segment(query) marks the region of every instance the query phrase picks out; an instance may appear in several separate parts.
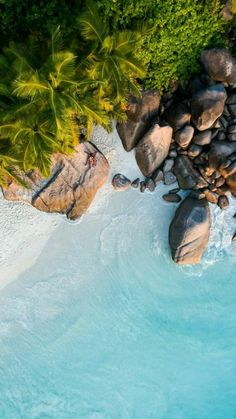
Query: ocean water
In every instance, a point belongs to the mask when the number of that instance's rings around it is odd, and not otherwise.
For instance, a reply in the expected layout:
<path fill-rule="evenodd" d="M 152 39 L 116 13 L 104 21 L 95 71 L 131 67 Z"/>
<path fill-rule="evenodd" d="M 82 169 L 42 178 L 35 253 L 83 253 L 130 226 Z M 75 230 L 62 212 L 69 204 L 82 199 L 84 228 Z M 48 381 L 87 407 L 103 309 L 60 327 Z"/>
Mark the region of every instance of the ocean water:
<path fill-rule="evenodd" d="M 236 244 L 230 244 L 236 225 L 236 221 L 232 217 L 235 205 L 233 201 L 230 210 L 223 212 L 216 208 L 212 209 L 213 226 L 209 247 L 201 263 L 193 267 L 178 267 L 171 261 L 167 240 L 169 223 L 177 206 L 160 200 L 165 189 L 162 185 L 153 193 L 141 194 L 133 190 L 120 193 L 112 192 L 109 183 L 98 195 L 90 211 L 77 223 L 70 223 L 62 219 L 32 267 L 21 274 L 0 292 L 0 419 L 196 419 L 236 419 Z M 111 174 L 122 163 L 128 174 L 132 172 L 129 160 L 115 155 L 113 138 L 107 155 L 111 160 Z"/>

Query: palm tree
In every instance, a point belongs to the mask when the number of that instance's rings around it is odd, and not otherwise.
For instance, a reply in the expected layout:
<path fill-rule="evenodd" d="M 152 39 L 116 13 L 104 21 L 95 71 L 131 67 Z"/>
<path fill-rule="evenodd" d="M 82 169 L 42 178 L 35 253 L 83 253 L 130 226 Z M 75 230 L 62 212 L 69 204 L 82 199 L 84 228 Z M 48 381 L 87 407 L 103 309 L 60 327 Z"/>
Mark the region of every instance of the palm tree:
<path fill-rule="evenodd" d="M 120 103 L 126 98 L 128 92 L 135 95 L 139 95 L 140 87 L 136 79 L 145 77 L 145 68 L 134 56 L 134 50 L 141 39 L 141 33 L 126 30 L 120 31 L 110 34 L 108 27 L 99 13 L 97 5 L 93 2 L 88 2 L 87 9 L 82 16 L 78 18 L 81 33 L 85 41 L 90 41 L 90 51 L 87 57 L 87 71 L 90 78 L 103 81 L 99 86 L 98 90 L 100 99 L 105 98 L 114 98 L 113 101 L 116 105 Z"/>
<path fill-rule="evenodd" d="M 74 53 L 61 49 L 62 41 L 59 28 L 52 35 L 51 41 L 44 62 L 39 51 L 35 50 L 35 45 L 27 45 L 27 48 L 12 44 L 4 50 L 4 54 L 0 59 L 0 77 L 1 81 L 0 90 L 0 140 L 9 139 L 11 144 L 11 151 L 18 156 L 18 165 L 25 171 L 38 168 L 46 177 L 49 173 L 52 153 L 57 152 L 70 153 L 78 142 L 81 128 L 86 128 L 88 137 L 95 122 L 109 129 L 109 118 L 105 111 L 101 108 L 93 95 L 93 91 L 99 83 L 87 78 L 83 79 L 83 72 L 79 73 L 76 62 L 77 58 Z"/>

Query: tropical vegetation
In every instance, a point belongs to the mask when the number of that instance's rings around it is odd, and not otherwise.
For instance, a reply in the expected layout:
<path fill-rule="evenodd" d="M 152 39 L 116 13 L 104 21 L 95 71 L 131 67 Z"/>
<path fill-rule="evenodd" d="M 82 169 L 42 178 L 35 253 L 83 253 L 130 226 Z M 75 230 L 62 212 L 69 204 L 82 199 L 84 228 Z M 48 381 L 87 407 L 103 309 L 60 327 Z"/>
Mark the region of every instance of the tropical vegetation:
<path fill-rule="evenodd" d="M 138 95 L 141 87 L 169 90 L 176 81 L 186 83 L 198 69 L 197 57 L 202 48 L 226 44 L 225 27 L 220 12 L 225 0 L 101 0 L 94 1 L 70 0 L 0 0 L 0 28 L 1 38 L 0 61 L 0 185 L 12 179 L 18 180 L 18 169 L 26 172 L 33 169 L 39 169 L 45 177 L 49 174 L 51 157 L 54 152 L 70 153 L 78 142 L 81 136 L 89 137 L 94 124 L 100 124 L 109 131 L 112 119 L 124 121 L 127 96 L 131 93 Z"/>
<path fill-rule="evenodd" d="M 125 119 L 124 105 L 128 92 L 139 93 L 137 78 L 145 75 L 145 69 L 133 55 L 133 45 L 139 41 L 140 34 L 129 31 L 121 31 L 117 34 L 109 34 L 108 29 L 99 16 L 97 8 L 88 6 L 88 10 L 78 18 L 78 25 L 81 29 L 81 35 L 84 40 L 79 51 L 77 46 L 78 42 L 74 42 L 74 50 L 65 49 L 59 28 L 54 31 L 49 42 L 42 44 L 41 40 L 30 38 L 26 44 L 12 43 L 4 49 L 0 59 L 0 180 L 1 184 L 12 178 L 16 180 L 16 167 L 26 172 L 38 168 L 44 176 L 49 175 L 52 154 L 56 152 L 70 153 L 77 144 L 82 131 L 89 138 L 94 124 L 98 124 L 109 130 L 112 117 L 121 121 Z"/>

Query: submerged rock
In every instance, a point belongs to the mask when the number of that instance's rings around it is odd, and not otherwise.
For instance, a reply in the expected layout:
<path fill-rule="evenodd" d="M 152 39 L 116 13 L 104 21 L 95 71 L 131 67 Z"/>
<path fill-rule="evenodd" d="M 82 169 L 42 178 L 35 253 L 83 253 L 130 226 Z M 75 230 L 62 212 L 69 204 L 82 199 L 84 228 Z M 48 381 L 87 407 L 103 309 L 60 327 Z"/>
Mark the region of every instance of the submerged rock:
<path fill-rule="evenodd" d="M 177 203 L 181 201 L 181 196 L 176 193 L 167 193 L 169 194 L 165 194 L 164 193 L 163 198 L 166 202 Z"/>
<path fill-rule="evenodd" d="M 194 95 L 191 101 L 191 108 L 192 120 L 196 128 L 201 131 L 205 130 L 209 128 L 214 124 L 217 119 L 223 112 L 225 103 L 227 96 L 226 92 L 224 88 L 221 84 L 216 84 L 205 89 L 201 90 Z"/>
<path fill-rule="evenodd" d="M 128 99 L 127 108 L 126 115 L 127 113 L 127 121 L 123 123 L 117 123 L 117 130 L 120 137 L 122 141 L 123 146 L 126 151 L 130 151 L 136 146 L 138 142 L 148 130 L 150 128 L 152 119 L 158 114 L 160 103 L 160 95 L 158 91 L 154 90 L 149 90 L 142 93 L 141 97 L 139 98 L 132 96 Z"/>
<path fill-rule="evenodd" d="M 126 177 L 122 174 L 117 174 L 113 177 L 112 182 L 113 188 L 117 191 L 123 191 L 129 188 L 131 184 L 131 181 Z"/>
<path fill-rule="evenodd" d="M 136 148 L 136 160 L 138 165 L 144 176 L 149 176 L 160 166 L 167 156 L 168 154 L 171 142 L 173 129 L 169 126 L 165 126 L 161 127 L 157 124 L 152 127 L 142 139 Z"/>
<path fill-rule="evenodd" d="M 69 156 L 57 154 L 53 157 L 52 164 L 51 176 L 46 179 L 36 172 L 32 172 L 27 175 L 20 175 L 29 188 L 25 188 L 13 182 L 3 190 L 3 195 L 7 200 L 16 201 L 24 201 L 29 203 L 39 210 L 47 212 L 54 212 L 66 214 L 68 218 L 74 220 L 86 212 L 96 194 L 97 190 L 104 184 L 107 179 L 109 170 L 109 165 L 103 154 L 90 142 L 86 142 L 78 145 L 73 154 Z"/>
<path fill-rule="evenodd" d="M 173 261 L 179 264 L 195 264 L 201 261 L 204 251 L 206 250 L 209 239 L 210 231 L 210 211 L 208 202 L 204 199 L 196 199 L 191 197 L 187 197 L 182 202 L 177 209 L 174 217 L 170 225 L 169 232 L 169 242 Z"/>

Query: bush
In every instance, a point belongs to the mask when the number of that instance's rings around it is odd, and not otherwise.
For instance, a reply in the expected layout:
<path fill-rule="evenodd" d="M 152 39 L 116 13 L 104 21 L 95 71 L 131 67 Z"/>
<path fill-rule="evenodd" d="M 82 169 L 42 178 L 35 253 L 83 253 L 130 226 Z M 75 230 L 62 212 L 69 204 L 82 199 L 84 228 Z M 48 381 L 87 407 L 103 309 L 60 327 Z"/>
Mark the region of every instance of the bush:
<path fill-rule="evenodd" d="M 136 51 L 136 55 L 140 60 L 148 65 L 148 75 L 145 81 L 146 87 L 155 87 L 160 89 L 169 87 L 171 82 L 178 80 L 185 82 L 198 70 L 198 56 L 201 50 L 209 46 L 223 45 L 223 38 L 222 33 L 224 28 L 222 20 L 219 15 L 221 5 L 218 0 L 124 0 L 100 0 L 100 5 L 106 18 L 109 22 L 112 28 L 133 28 L 145 21 L 145 26 L 152 29 L 144 32 L 142 44 Z"/>
<path fill-rule="evenodd" d="M 1 41 L 7 44 L 9 40 L 22 40 L 31 34 L 36 35 L 40 38 L 46 37 L 50 34 L 52 29 L 60 26 L 64 36 L 70 35 L 77 30 L 75 19 L 80 12 L 84 2 L 83 0 L 0 0 L 0 25 Z"/>

